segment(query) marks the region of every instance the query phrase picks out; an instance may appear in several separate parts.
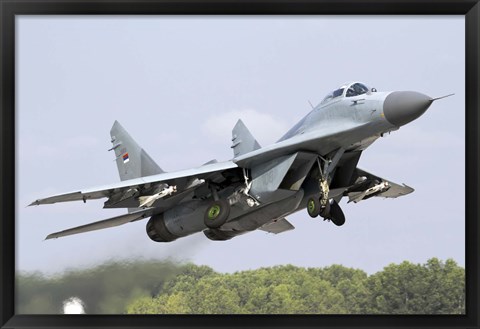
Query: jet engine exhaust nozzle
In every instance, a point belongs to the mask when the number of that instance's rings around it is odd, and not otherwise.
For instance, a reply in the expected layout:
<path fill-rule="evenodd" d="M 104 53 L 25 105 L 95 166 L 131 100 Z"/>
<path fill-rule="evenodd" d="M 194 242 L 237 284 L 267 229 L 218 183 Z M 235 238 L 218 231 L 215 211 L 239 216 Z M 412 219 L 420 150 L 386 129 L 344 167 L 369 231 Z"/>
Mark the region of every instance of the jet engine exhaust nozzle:
<path fill-rule="evenodd" d="M 397 127 L 404 125 L 420 117 L 429 107 L 434 102 L 432 98 L 424 94 L 412 91 L 396 91 L 389 94 L 385 99 L 383 106 L 384 115 L 386 120 Z"/>

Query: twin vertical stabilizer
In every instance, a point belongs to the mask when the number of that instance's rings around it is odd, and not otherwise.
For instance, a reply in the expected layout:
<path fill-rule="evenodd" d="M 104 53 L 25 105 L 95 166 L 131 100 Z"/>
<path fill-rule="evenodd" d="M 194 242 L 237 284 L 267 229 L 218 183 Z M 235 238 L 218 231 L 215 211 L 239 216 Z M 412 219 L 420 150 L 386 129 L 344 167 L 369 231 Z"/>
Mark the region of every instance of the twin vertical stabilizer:
<path fill-rule="evenodd" d="M 236 124 L 232 131 L 232 144 L 231 149 L 232 147 L 234 153 L 234 157 L 237 157 L 246 153 L 256 150 L 260 148 L 259 144 L 250 132 L 243 122 L 239 119 Z"/>
<path fill-rule="evenodd" d="M 164 172 L 148 154 L 145 150 L 142 149 L 121 125 L 118 121 L 115 121 L 110 131 L 112 146 L 110 150 L 114 150 L 115 153 L 117 166 L 121 181 L 130 179 L 159 174 Z"/>

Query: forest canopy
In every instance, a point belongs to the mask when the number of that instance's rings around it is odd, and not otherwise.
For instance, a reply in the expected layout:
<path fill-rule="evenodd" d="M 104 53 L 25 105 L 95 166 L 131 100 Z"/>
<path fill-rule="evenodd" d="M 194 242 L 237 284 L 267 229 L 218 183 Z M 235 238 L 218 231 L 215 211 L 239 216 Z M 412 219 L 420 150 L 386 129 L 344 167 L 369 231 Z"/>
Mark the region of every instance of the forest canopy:
<path fill-rule="evenodd" d="M 305 268 L 287 265 L 228 273 L 220 273 L 207 266 L 188 264 L 177 264 L 166 261 L 138 261 L 127 263 L 114 262 L 86 270 L 72 270 L 62 274 L 48 277 L 38 273 L 21 273 L 17 275 L 16 288 L 17 299 L 16 312 L 22 314 L 58 314 L 63 312 L 62 303 L 70 297 L 78 297 L 83 301 L 86 313 L 93 314 L 311 314 L 465 314 L 465 271 L 453 260 L 442 261 L 434 257 L 424 264 L 416 264 L 406 261 L 399 264 L 391 264 L 375 274 L 369 275 L 361 270 L 338 265 L 321 268 Z"/>

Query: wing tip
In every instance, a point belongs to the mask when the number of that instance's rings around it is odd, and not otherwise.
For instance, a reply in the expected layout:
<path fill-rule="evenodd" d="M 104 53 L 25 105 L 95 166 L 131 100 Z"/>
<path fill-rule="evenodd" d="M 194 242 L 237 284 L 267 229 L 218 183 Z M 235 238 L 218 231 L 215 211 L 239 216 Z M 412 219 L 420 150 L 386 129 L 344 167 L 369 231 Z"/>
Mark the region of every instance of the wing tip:
<path fill-rule="evenodd" d="M 52 233 L 46 236 L 46 239 L 45 237 L 44 241 L 54 239 L 56 239 L 63 236 L 60 234 L 63 232 L 54 232 L 56 233 Z"/>
<path fill-rule="evenodd" d="M 407 194 L 409 194 L 415 191 L 415 189 L 409 186 L 404 183 L 402 183 L 404 187 L 409 189 L 409 190 L 406 194 L 405 192 L 405 196 Z"/>

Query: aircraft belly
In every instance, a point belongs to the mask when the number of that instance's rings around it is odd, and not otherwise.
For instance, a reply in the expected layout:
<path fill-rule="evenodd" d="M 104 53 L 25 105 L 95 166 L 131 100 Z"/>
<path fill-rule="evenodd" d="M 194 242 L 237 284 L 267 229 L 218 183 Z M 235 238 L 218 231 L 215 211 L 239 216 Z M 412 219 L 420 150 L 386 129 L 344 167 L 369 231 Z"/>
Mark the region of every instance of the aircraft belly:
<path fill-rule="evenodd" d="M 206 228 L 203 218 L 209 203 L 201 200 L 194 200 L 168 210 L 163 214 L 165 225 L 168 231 L 172 234 L 179 237 L 189 235 L 193 233 L 199 232 Z"/>
<path fill-rule="evenodd" d="M 254 230 L 276 218 L 282 217 L 294 211 L 300 203 L 304 195 L 303 189 L 301 189 L 293 195 L 285 199 L 261 207 L 244 214 L 227 223 L 222 226 L 222 230 L 250 231 Z"/>

